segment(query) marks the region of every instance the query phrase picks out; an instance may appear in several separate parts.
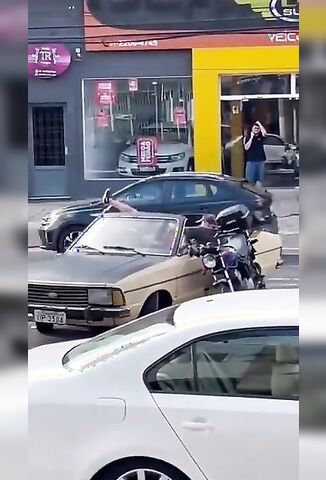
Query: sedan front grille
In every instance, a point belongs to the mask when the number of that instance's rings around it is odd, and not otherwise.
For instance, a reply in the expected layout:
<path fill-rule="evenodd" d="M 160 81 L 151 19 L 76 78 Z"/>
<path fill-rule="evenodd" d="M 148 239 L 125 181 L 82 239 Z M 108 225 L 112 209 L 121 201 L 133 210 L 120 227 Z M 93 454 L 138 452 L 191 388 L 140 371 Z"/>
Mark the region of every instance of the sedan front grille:
<path fill-rule="evenodd" d="M 29 284 L 28 289 L 28 302 L 30 306 L 32 304 L 37 305 L 52 306 L 73 307 L 88 308 L 88 289 L 84 287 L 49 285 Z"/>

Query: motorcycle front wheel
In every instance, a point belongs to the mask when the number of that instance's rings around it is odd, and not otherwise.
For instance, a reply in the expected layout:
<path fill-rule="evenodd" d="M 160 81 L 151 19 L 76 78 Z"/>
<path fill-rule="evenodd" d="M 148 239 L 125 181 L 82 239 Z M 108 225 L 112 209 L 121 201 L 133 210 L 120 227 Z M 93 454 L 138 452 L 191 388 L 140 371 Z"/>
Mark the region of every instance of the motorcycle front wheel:
<path fill-rule="evenodd" d="M 216 293 L 221 294 L 223 293 L 227 293 L 231 292 L 230 286 L 226 283 L 221 283 L 217 285 L 216 286 Z"/>

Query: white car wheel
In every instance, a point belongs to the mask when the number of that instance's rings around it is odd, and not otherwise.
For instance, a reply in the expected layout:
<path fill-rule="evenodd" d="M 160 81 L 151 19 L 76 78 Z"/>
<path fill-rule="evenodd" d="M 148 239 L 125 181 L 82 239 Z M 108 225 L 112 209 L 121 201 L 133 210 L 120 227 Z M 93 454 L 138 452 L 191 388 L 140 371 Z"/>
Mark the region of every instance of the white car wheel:
<path fill-rule="evenodd" d="M 175 478 L 172 478 L 164 473 L 160 472 L 156 470 L 148 469 L 136 469 L 126 473 L 119 477 L 118 478 L 117 480 L 179 480 Z"/>

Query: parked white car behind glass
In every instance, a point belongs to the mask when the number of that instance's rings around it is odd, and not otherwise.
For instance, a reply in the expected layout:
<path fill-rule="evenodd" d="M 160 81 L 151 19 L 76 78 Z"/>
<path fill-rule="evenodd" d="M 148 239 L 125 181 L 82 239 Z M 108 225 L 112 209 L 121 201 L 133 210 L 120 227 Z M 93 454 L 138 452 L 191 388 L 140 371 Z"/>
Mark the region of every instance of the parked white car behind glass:
<path fill-rule="evenodd" d="M 129 176 L 138 176 L 155 173 L 159 174 L 175 172 L 194 171 L 194 152 L 191 140 L 191 136 L 188 128 L 171 124 L 160 124 L 158 132 L 154 124 L 143 128 L 142 134 L 132 140 L 129 147 L 122 152 L 119 159 L 118 171 L 120 175 Z M 137 158 L 137 139 L 141 137 L 154 137 L 158 140 L 157 163 L 156 167 L 139 166 Z"/>

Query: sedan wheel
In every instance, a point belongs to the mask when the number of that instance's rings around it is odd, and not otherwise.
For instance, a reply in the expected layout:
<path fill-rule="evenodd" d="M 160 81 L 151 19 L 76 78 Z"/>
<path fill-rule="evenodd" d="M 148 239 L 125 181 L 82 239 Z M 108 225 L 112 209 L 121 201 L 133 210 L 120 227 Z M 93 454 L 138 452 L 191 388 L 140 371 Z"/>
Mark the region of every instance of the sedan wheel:
<path fill-rule="evenodd" d="M 177 480 L 176 478 L 172 478 L 164 473 L 155 470 L 147 469 L 138 469 L 131 471 L 120 476 L 117 480 Z"/>

